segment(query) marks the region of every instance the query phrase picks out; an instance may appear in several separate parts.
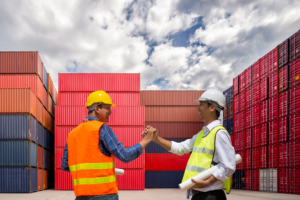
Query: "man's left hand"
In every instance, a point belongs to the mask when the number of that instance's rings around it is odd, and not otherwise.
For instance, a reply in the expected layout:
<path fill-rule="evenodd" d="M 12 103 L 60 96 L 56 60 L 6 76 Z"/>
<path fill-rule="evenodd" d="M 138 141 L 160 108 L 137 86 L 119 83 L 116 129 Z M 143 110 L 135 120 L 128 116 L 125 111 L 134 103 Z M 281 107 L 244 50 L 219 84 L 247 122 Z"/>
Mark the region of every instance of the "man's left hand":
<path fill-rule="evenodd" d="M 208 180 L 201 180 L 197 181 L 193 179 L 191 179 L 194 184 L 195 182 L 195 185 L 189 189 L 200 188 L 206 187 L 210 185 Z"/>

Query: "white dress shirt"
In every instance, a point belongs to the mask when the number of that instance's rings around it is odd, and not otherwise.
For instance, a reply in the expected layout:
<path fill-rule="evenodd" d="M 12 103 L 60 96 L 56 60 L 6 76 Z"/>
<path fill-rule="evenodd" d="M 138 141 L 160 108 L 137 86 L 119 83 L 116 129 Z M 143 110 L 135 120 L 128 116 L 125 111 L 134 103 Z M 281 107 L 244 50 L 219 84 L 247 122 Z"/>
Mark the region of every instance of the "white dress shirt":
<path fill-rule="evenodd" d="M 228 134 L 223 130 L 219 130 L 216 135 L 215 144 L 215 151 L 213 161 L 220 164 L 220 168 L 212 175 L 219 180 L 218 181 L 206 187 L 194 189 L 200 191 L 205 192 L 213 190 L 223 189 L 224 185 L 223 181 L 229 177 L 235 172 L 236 166 L 236 159 L 234 147 L 232 146 L 230 138 Z M 180 143 L 172 141 L 172 144 L 170 152 L 178 155 L 189 154 L 193 149 L 198 133 L 191 138 L 193 139 L 188 139 Z M 203 127 L 203 137 L 207 136 L 211 130 L 217 126 L 222 126 L 220 120 L 216 120 L 208 125 Z"/>

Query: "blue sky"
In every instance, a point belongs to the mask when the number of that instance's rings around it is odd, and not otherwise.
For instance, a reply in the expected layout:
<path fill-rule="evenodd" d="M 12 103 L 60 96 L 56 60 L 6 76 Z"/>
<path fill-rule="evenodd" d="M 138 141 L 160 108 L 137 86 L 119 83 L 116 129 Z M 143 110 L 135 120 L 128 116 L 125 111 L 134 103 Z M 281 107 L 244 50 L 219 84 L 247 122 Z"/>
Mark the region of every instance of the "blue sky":
<path fill-rule="evenodd" d="M 141 73 L 141 89 L 156 90 L 195 90 L 213 88 L 224 90 L 232 84 L 232 79 L 257 60 L 299 29 L 300 14 L 299 10 L 300 1 L 296 0 L 252 1 L 224 0 L 165 0 L 161 1 L 149 0 L 121 0 L 99 1 L 91 0 L 81 1 L 77 0 L 63 1 L 58 0 L 48 1 L 31 0 L 27 1 L 18 1 L 2 0 L 0 4 L 0 51 L 38 51 L 48 71 L 52 76 L 57 87 L 59 73 Z"/>

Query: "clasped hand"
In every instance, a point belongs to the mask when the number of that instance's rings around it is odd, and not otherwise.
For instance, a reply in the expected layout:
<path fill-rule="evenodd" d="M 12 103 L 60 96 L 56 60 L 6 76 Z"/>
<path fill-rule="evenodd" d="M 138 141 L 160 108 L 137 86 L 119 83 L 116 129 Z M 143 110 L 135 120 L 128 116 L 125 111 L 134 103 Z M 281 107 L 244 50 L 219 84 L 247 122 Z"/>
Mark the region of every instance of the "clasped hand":
<path fill-rule="evenodd" d="M 148 140 L 155 141 L 158 139 L 158 133 L 157 129 L 152 127 L 153 126 L 147 126 L 143 132 L 142 131 L 142 136 L 143 138 Z"/>

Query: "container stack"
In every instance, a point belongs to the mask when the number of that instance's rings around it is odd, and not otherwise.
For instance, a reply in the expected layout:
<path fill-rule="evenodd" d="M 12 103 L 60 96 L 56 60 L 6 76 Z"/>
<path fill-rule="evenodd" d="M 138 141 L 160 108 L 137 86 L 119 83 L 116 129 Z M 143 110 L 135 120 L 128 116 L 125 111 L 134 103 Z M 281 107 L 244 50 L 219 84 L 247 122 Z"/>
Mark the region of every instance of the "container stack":
<path fill-rule="evenodd" d="M 141 91 L 141 106 L 145 106 L 145 112 L 146 126 L 150 125 L 157 129 L 159 136 L 170 141 L 181 142 L 187 139 L 191 139 L 195 135 L 202 129 L 203 123 L 200 119 L 197 109 L 197 105 L 194 100 L 198 99 L 204 91 Z M 178 184 L 181 183 L 185 168 L 190 155 L 190 154 L 179 156 L 171 153 L 152 141 L 146 148 L 146 161 L 145 188 L 178 188 Z"/>
<path fill-rule="evenodd" d="M 43 63 L 38 52 L 0 52 L 0 143 L 0 192 L 5 193 L 30 193 L 50 188 L 54 186 L 53 166 L 54 134 L 54 106 L 56 103 L 56 91 Z"/>
<path fill-rule="evenodd" d="M 225 110 L 223 110 L 223 125 L 229 133 L 230 134 L 234 133 L 233 132 L 233 86 L 231 86 L 231 87 L 224 91 L 223 93 L 226 99 L 226 103 Z"/>
<path fill-rule="evenodd" d="M 117 106 L 112 108 L 112 112 L 108 125 L 112 128 L 114 132 L 125 147 L 130 147 L 142 140 L 141 134 L 145 127 L 145 108 L 140 106 L 140 74 L 59 74 L 59 102 L 55 109 L 56 120 L 55 121 L 55 190 L 73 190 L 71 177 L 71 173 L 61 170 L 63 153 L 67 140 L 68 134 L 77 126 L 82 123 L 84 118 L 88 116 L 88 111 L 85 107 L 87 98 L 89 94 L 100 89 L 106 91 L 113 101 Z M 115 159 L 115 167 L 120 168 L 125 170 L 125 174 L 117 177 L 118 186 L 120 190 L 143 190 L 145 186 L 145 154 L 143 153 L 139 158 L 127 164 Z"/>
<path fill-rule="evenodd" d="M 233 80 L 234 127 L 233 142 L 236 152 L 240 154 L 244 158 L 242 163 L 237 166 L 237 170 L 245 170 L 245 189 L 250 190 L 258 190 L 268 192 L 275 192 L 300 194 L 300 160 L 298 154 L 300 151 L 300 62 L 300 31 L 298 31 L 264 56 L 235 78 Z M 246 77 L 252 77 L 251 81 Z"/>

